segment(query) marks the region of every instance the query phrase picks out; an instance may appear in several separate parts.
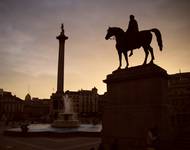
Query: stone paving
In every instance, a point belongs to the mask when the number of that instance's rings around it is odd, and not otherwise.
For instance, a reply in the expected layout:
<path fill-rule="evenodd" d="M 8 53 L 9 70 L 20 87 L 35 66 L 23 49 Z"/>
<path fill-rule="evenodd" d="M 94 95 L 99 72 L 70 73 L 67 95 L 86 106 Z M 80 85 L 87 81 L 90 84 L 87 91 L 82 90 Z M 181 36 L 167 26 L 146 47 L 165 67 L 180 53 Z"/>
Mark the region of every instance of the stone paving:
<path fill-rule="evenodd" d="M 49 138 L 41 137 L 43 138 L 37 137 L 32 138 L 16 137 L 9 137 L 1 136 L 0 139 L 0 150 L 90 150 L 90 148 L 94 147 L 96 150 L 100 142 L 100 138 L 89 138 L 85 137 L 67 138 Z"/>

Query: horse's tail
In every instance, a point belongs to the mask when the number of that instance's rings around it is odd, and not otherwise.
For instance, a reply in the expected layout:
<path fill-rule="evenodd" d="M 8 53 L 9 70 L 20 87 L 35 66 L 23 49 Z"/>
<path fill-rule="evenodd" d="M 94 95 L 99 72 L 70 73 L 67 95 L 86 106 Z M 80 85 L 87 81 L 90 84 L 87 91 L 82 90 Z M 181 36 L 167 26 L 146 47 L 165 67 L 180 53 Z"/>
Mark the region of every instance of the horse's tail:
<path fill-rule="evenodd" d="M 163 46 L 161 33 L 158 29 L 154 28 L 154 29 L 149 30 L 153 32 L 154 32 L 156 36 L 158 44 L 160 51 L 162 51 Z"/>

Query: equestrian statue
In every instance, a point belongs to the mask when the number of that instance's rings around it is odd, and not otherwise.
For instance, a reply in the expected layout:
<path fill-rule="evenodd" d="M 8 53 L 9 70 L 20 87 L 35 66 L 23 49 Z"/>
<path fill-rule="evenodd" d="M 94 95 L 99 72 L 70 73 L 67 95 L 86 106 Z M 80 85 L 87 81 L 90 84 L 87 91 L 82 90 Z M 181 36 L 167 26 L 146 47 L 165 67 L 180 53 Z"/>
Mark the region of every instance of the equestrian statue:
<path fill-rule="evenodd" d="M 152 40 L 152 35 L 151 31 L 152 32 L 156 35 L 157 42 L 160 50 L 161 52 L 163 47 L 162 40 L 161 32 L 157 29 L 155 28 L 148 30 L 139 31 L 138 24 L 136 20 L 135 19 L 134 15 L 130 15 L 130 20 L 127 31 L 125 33 L 122 28 L 116 27 L 109 27 L 105 38 L 107 40 L 114 36 L 115 36 L 116 44 L 116 48 L 118 52 L 119 60 L 119 65 L 118 69 L 120 69 L 122 65 L 122 54 L 123 52 L 126 62 L 126 68 L 128 68 L 129 64 L 128 60 L 128 56 L 127 52 L 130 51 L 129 57 L 133 55 L 133 50 L 142 47 L 145 53 L 145 59 L 143 65 L 147 63 L 147 59 L 150 51 L 151 56 L 151 60 L 150 63 L 153 63 L 154 57 L 153 49 L 150 45 L 150 44 Z"/>

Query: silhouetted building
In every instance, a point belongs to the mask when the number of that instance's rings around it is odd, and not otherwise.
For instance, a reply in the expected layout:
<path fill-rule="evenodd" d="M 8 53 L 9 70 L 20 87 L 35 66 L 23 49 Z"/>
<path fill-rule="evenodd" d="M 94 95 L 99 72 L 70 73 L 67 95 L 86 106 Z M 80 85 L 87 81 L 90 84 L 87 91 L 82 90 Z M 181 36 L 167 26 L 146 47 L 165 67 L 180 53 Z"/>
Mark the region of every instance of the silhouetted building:
<path fill-rule="evenodd" d="M 1 89 L 0 92 L 0 120 L 3 120 L 8 122 L 11 121 L 19 121 L 23 119 L 23 113 L 24 105 L 24 101 L 19 98 L 15 96 L 13 96 L 11 92 L 3 91 L 3 89 Z"/>
<path fill-rule="evenodd" d="M 32 98 L 31 100 L 31 97 L 28 93 L 25 98 L 24 105 L 24 111 L 25 117 L 27 120 L 41 122 L 48 122 L 49 120 L 49 116 L 51 104 L 51 100 L 50 99 L 46 99 Z"/>
<path fill-rule="evenodd" d="M 169 92 L 168 94 L 170 102 L 173 108 L 173 115 L 174 125 L 177 126 L 182 127 L 186 127 L 190 126 L 190 73 L 179 73 L 175 74 L 169 75 L 169 83 L 168 81 Z"/>
<path fill-rule="evenodd" d="M 97 88 L 94 87 L 92 90 L 82 90 L 82 89 L 78 91 L 66 91 L 65 94 L 67 94 L 72 101 L 73 107 L 74 112 L 78 114 L 81 121 L 81 122 L 88 123 L 89 123 L 95 120 L 100 120 L 101 113 L 100 111 L 101 109 L 99 103 L 100 105 L 100 96 L 97 92 Z"/>
<path fill-rule="evenodd" d="M 107 97 L 107 93 L 106 91 L 103 95 L 99 95 L 99 99 L 98 103 L 99 109 L 99 113 L 102 115 L 104 111 L 104 106 L 105 106 L 107 101 L 108 101 Z"/>
<path fill-rule="evenodd" d="M 172 114 L 171 119 L 172 123 L 175 133 L 175 148 L 178 149 L 182 150 L 183 149 L 189 149 L 190 147 L 190 72 L 186 73 L 180 73 L 169 75 L 169 80 L 168 84 L 169 90 L 168 95 L 170 102 L 172 110 Z"/>

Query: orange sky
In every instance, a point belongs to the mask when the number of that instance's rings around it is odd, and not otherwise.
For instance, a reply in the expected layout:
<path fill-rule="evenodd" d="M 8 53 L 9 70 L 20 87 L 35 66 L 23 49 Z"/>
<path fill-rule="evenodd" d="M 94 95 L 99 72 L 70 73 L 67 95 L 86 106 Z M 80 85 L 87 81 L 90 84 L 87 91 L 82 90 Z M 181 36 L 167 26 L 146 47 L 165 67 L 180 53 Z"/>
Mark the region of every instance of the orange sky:
<path fill-rule="evenodd" d="M 190 72 L 190 48 L 189 44 L 190 26 L 189 13 L 190 15 L 190 0 L 159 0 L 155 1 L 151 0 L 66 0 L 44 0 L 40 1 L 34 0 L 19 0 L 15 1 L 7 0 L 1 0 L 0 3 L 0 67 L 0 87 L 15 94 L 19 97 L 24 98 L 29 89 L 32 97 L 49 98 L 52 92 L 56 90 L 57 65 L 58 47 L 58 42 L 56 37 L 60 32 L 60 24 L 64 21 L 65 29 L 65 34 L 70 38 L 66 41 L 65 64 L 65 89 L 69 90 L 90 89 L 96 86 L 101 94 L 106 91 L 106 85 L 101 81 L 109 74 L 118 67 L 118 57 L 115 48 L 115 40 L 110 40 L 106 41 L 105 37 L 108 26 L 115 26 L 127 29 L 130 14 L 134 14 L 138 22 L 140 30 L 144 30 L 153 28 L 157 28 L 161 31 L 164 45 L 163 52 L 159 51 L 154 34 L 152 45 L 156 58 L 155 63 L 168 71 L 169 74 L 179 72 L 179 68 L 183 72 Z M 142 64 L 144 59 L 144 53 L 142 49 L 134 50 L 134 55 L 129 60 L 130 66 L 134 66 Z"/>

